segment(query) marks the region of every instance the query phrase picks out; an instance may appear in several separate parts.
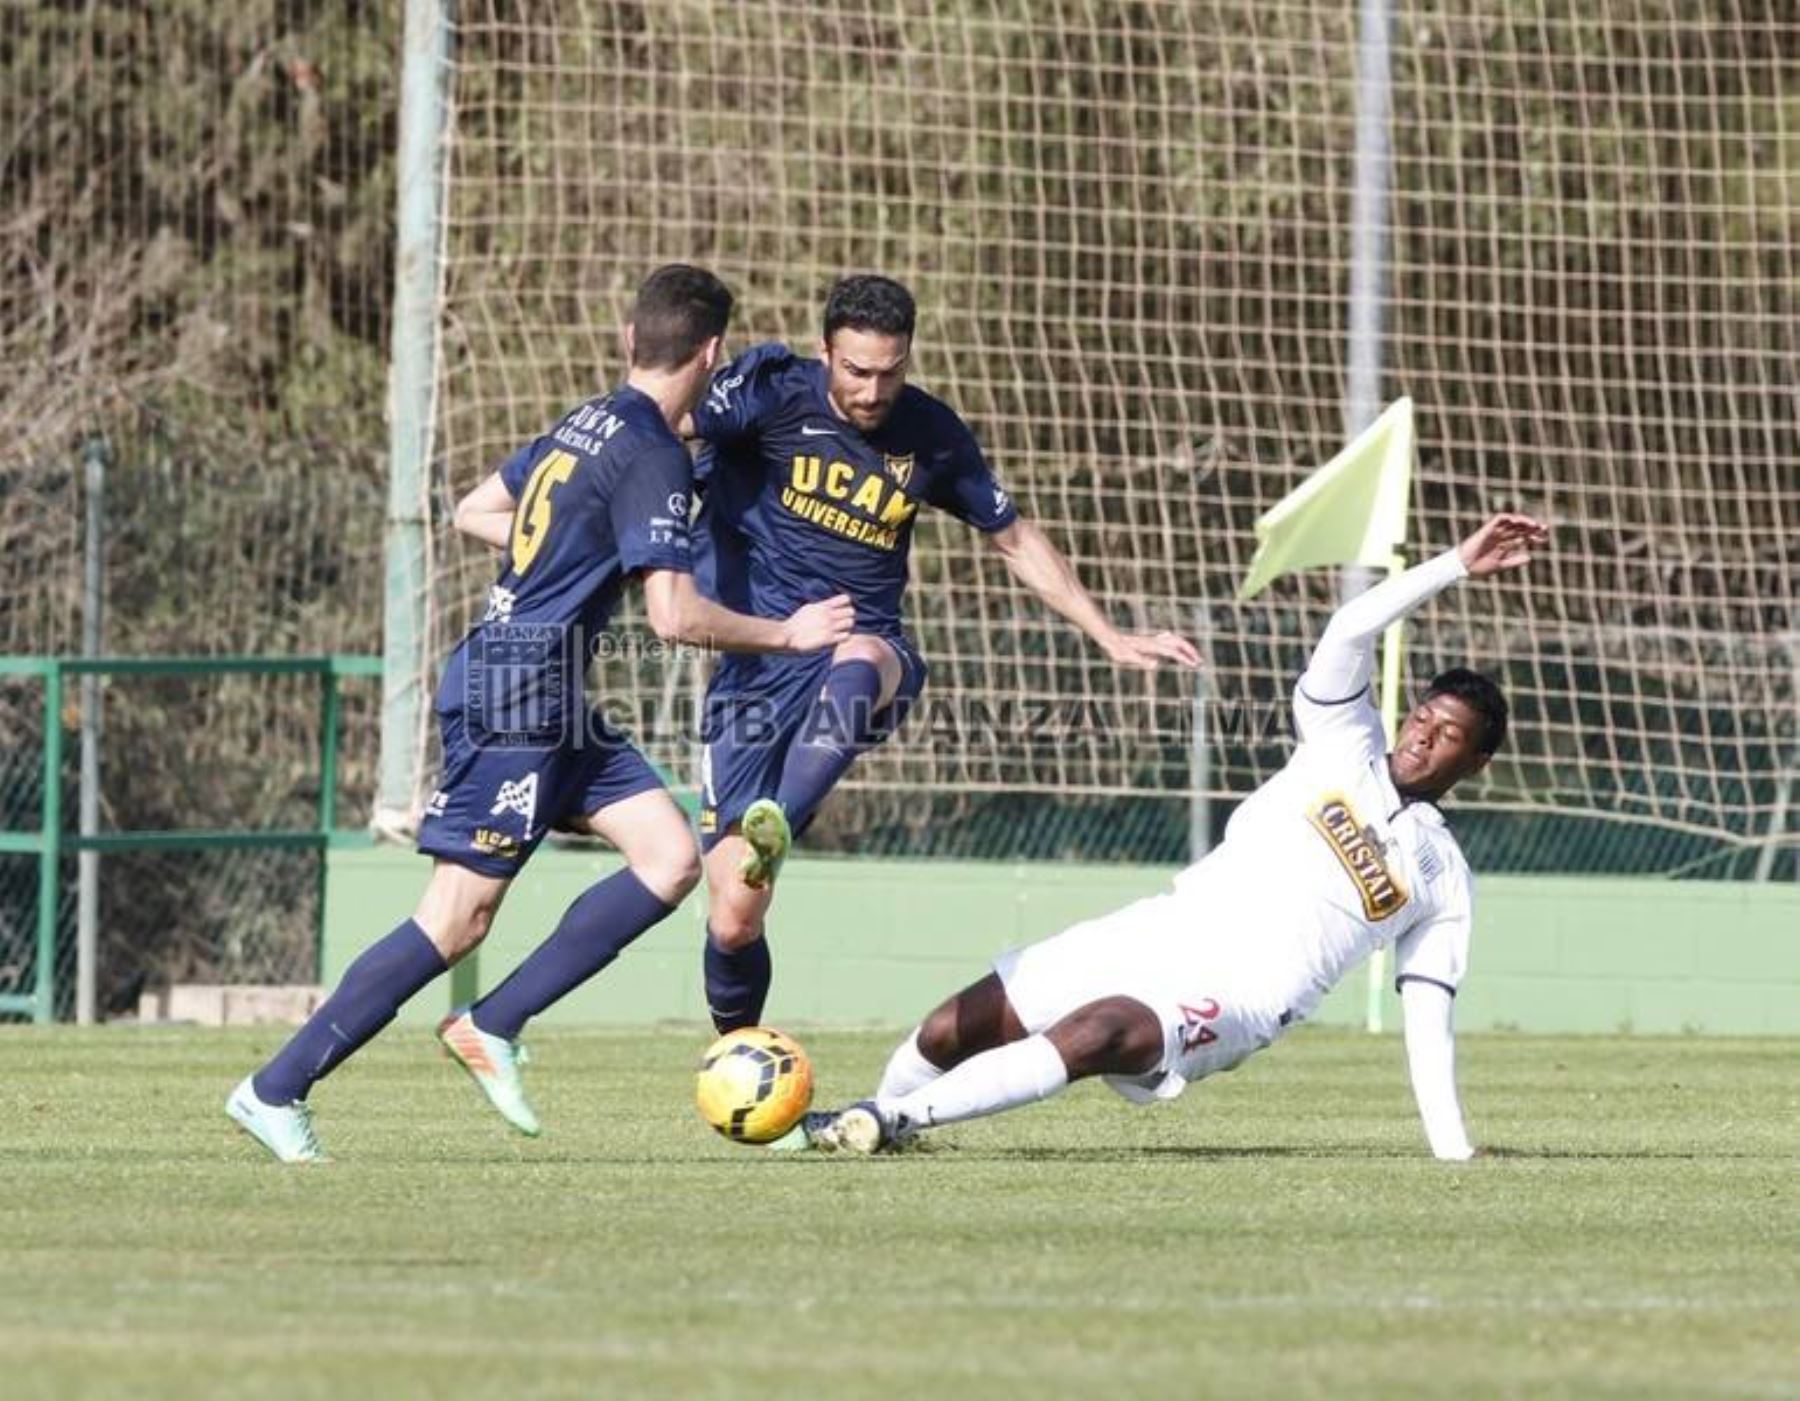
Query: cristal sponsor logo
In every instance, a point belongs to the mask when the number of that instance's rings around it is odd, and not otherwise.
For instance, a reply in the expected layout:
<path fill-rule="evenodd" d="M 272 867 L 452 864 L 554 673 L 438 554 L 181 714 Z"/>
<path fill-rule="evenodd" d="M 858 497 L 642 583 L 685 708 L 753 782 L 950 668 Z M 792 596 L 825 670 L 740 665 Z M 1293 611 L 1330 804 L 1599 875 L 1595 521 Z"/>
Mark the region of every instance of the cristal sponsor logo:
<path fill-rule="evenodd" d="M 1385 919 L 1406 904 L 1409 894 L 1388 868 L 1377 836 L 1362 822 L 1348 802 L 1340 796 L 1332 795 L 1307 815 L 1311 824 L 1324 838 L 1359 892 L 1365 916 L 1373 922 Z"/>
<path fill-rule="evenodd" d="M 534 820 L 538 789 L 538 774 L 530 773 L 517 782 L 509 781 L 503 782 L 490 809 L 490 816 L 510 811 L 523 817 L 528 831 Z"/>

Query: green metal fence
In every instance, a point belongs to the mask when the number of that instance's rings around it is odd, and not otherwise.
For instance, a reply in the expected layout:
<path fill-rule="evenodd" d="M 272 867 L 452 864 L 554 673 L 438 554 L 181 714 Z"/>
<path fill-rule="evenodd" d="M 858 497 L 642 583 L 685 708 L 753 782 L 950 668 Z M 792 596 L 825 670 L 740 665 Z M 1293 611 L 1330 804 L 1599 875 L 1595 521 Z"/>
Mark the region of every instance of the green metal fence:
<path fill-rule="evenodd" d="M 378 657 L 333 655 L 302 657 L 110 657 L 78 658 L 0 656 L 0 677 L 36 679 L 42 684 L 42 777 L 37 828 L 0 831 L 0 854 L 36 857 L 35 937 L 29 960 L 31 975 L 0 991 L 0 1014 L 27 1015 L 40 1024 L 54 1020 L 57 1012 L 57 947 L 65 855 L 87 851 L 99 853 L 308 850 L 322 854 L 326 848 L 368 844 L 365 831 L 339 829 L 337 817 L 341 680 L 380 677 Z M 231 674 L 318 677 L 318 792 L 314 824 L 303 828 L 140 830 L 81 833 L 68 830 L 64 810 L 65 703 L 70 696 L 68 677 L 90 675 L 201 677 Z M 315 948 L 323 933 L 325 861 L 317 861 Z"/>

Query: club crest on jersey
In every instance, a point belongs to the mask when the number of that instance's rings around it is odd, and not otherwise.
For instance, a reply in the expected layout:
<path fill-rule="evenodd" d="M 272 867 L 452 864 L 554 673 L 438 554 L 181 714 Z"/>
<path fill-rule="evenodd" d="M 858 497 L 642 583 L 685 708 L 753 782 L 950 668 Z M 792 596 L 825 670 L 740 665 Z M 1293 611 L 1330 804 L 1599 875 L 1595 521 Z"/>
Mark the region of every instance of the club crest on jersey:
<path fill-rule="evenodd" d="M 915 462 L 915 454 L 893 455 L 884 454 L 884 469 L 891 480 L 898 486 L 903 488 L 907 486 L 913 474 Z"/>
<path fill-rule="evenodd" d="M 1308 821 L 1323 837 L 1359 892 L 1365 916 L 1372 921 L 1380 921 L 1390 916 L 1408 902 L 1409 894 L 1388 867 L 1382 847 L 1372 829 L 1365 825 L 1347 801 L 1333 794 L 1308 813 Z"/>

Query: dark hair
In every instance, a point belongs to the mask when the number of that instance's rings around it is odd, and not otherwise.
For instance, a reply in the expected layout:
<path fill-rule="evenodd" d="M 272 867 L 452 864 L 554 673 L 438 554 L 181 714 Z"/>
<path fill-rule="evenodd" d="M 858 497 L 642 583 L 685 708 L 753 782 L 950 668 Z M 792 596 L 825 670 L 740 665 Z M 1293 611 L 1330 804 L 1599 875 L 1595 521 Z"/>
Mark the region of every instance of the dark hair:
<path fill-rule="evenodd" d="M 1478 750 L 1485 756 L 1491 756 L 1500 748 L 1506 737 L 1509 725 L 1509 705 L 1499 686 L 1488 677 L 1468 668 L 1458 667 L 1443 672 L 1432 681 L 1426 693 L 1426 699 L 1444 694 L 1455 697 L 1481 716 L 1483 722 Z"/>
<path fill-rule="evenodd" d="M 714 274 L 700 268 L 684 264 L 667 264 L 655 270 L 638 289 L 630 319 L 634 329 L 632 363 L 636 369 L 676 369 L 690 361 L 711 338 L 724 334 L 735 301 L 732 293 Z"/>
<path fill-rule="evenodd" d="M 873 273 L 844 277 L 833 286 L 827 298 L 824 314 L 824 338 L 827 344 L 838 329 L 845 328 L 910 338 L 915 330 L 916 309 L 912 294 L 899 282 Z"/>

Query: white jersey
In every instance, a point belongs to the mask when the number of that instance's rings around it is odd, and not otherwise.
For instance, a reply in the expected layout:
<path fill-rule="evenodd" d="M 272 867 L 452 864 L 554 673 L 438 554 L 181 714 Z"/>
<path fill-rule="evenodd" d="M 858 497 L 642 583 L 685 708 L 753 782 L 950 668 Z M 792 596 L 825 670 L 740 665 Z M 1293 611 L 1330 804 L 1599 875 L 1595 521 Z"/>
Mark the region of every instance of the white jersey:
<path fill-rule="evenodd" d="M 1472 879 L 1462 851 L 1434 804 L 1401 800 L 1390 779 L 1382 720 L 1368 689 L 1337 703 L 1323 703 L 1296 689 L 1293 710 L 1300 743 L 1286 767 L 1258 789 L 1234 813 L 1221 846 L 1176 877 L 1174 896 L 1191 914 L 1192 928 L 1221 932 L 1211 943 L 1212 956 L 1227 958 L 1239 993 L 1279 1014 L 1282 1024 L 1307 1016 L 1347 970 L 1381 946 L 1396 946 L 1396 979 L 1422 978 L 1455 992 L 1466 969 L 1472 914 Z"/>
<path fill-rule="evenodd" d="M 1108 997 L 1132 998 L 1153 1012 L 1163 1032 L 1163 1054 L 1154 1069 L 1140 1076 L 1106 1078 L 1120 1093 L 1140 1102 L 1172 1098 L 1188 1083 L 1235 1067 L 1311 1012 L 1350 967 L 1383 946 L 1395 946 L 1397 980 L 1432 983 L 1454 996 L 1466 969 L 1472 910 L 1472 880 L 1462 852 L 1434 804 L 1402 801 L 1391 781 L 1383 726 L 1369 688 L 1374 637 L 1395 619 L 1467 574 L 1458 551 L 1451 551 L 1379 585 L 1340 608 L 1316 648 L 1293 702 L 1299 745 L 1288 763 L 1236 810 L 1220 848 L 1178 875 L 1173 888 L 999 957 L 993 965 L 1026 1032 L 1039 1034 L 1085 1006 Z M 1455 1093 L 1450 1002 L 1416 983 L 1404 995 L 1409 1068 L 1432 1150 L 1438 1157 L 1460 1159 L 1471 1155 Z"/>

